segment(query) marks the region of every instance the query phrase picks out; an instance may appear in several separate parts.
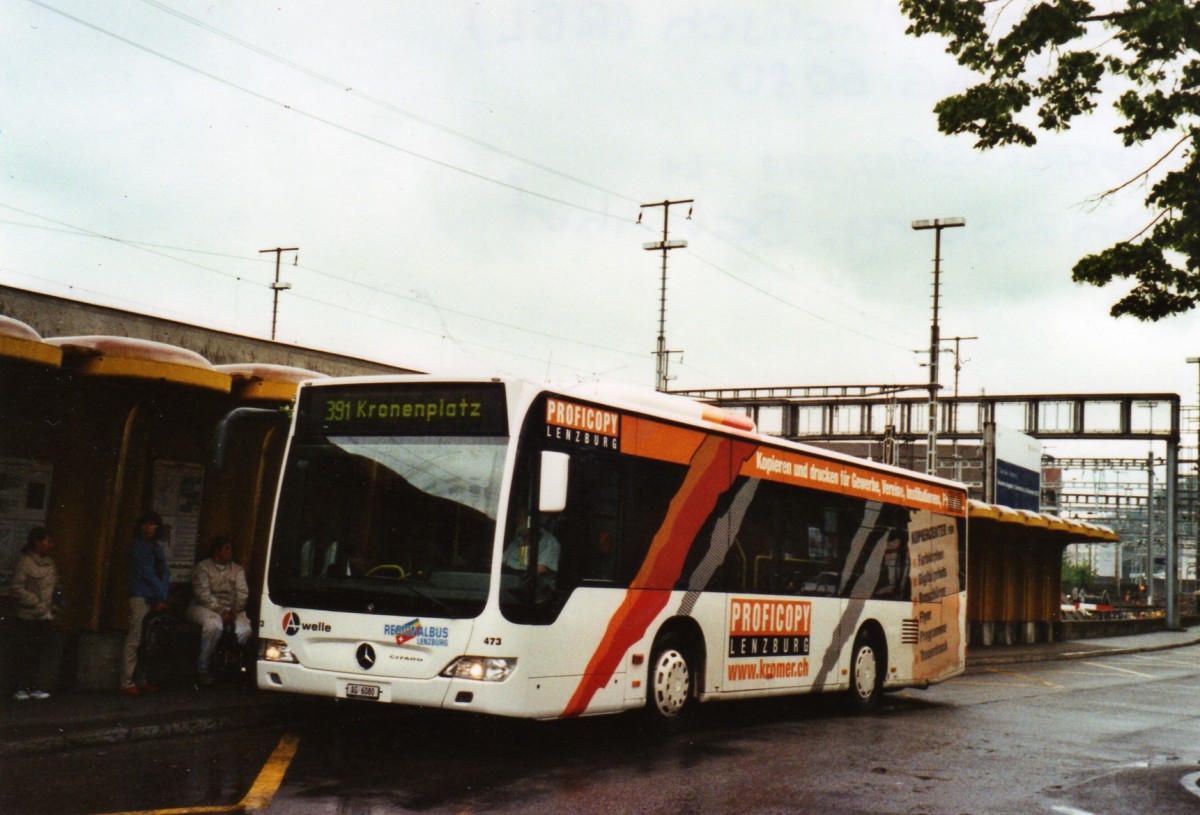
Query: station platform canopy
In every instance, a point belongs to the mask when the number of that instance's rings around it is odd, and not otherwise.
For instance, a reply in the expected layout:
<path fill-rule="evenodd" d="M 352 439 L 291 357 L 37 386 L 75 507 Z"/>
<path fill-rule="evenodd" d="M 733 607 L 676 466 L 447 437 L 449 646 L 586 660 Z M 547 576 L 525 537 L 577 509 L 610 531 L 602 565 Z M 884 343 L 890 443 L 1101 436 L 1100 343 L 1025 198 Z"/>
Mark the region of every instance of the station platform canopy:
<path fill-rule="evenodd" d="M 232 387 L 231 374 L 218 370 L 202 355 L 184 348 L 149 340 L 109 336 L 77 336 L 50 339 L 46 341 L 62 349 L 64 367 L 89 376 L 126 378 L 161 381 L 229 393 Z"/>
<path fill-rule="evenodd" d="M 18 320 L 0 314 L 0 358 L 28 362 L 51 367 L 60 367 L 63 354 L 61 349 L 45 341 L 33 328 Z"/>
<path fill-rule="evenodd" d="M 1019 510 L 970 499 L 968 503 L 968 517 L 971 523 L 978 521 L 990 521 L 1016 529 L 1036 530 L 1046 535 L 1047 539 L 1056 543 L 1092 543 L 1115 542 L 1119 540 L 1119 536 L 1109 528 L 1073 519 L 1068 519 L 1046 513 L 1037 513 L 1027 510 Z"/>
<path fill-rule="evenodd" d="M 294 399 L 300 383 L 307 380 L 328 378 L 323 374 L 302 368 L 273 364 L 251 363 L 235 363 L 215 366 L 217 370 L 232 376 L 234 393 L 240 399 L 248 401 L 270 401 L 289 402 Z"/>

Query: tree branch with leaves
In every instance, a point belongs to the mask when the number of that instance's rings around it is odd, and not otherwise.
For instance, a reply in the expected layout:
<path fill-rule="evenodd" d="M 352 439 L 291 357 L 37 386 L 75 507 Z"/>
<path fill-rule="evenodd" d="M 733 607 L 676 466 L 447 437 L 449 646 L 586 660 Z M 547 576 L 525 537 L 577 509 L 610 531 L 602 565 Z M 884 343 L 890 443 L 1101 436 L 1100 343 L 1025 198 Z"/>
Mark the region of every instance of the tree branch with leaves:
<path fill-rule="evenodd" d="M 1113 104 L 1121 122 L 1114 132 L 1126 147 L 1145 144 L 1156 137 L 1175 135 L 1176 141 L 1137 176 L 1098 195 L 1100 201 L 1143 179 L 1151 186 L 1144 203 L 1151 217 L 1133 236 L 1078 261 L 1072 269 L 1073 280 L 1102 287 L 1120 278 L 1132 282 L 1132 289 L 1112 306 L 1111 315 L 1153 320 L 1188 311 L 1200 301 L 1200 97 L 1200 3 L 1177 0 L 1130 0 L 1101 9 L 1084 0 L 1046 0 L 1037 3 L 1012 0 L 900 0 L 900 8 L 910 21 L 907 34 L 941 36 L 958 63 L 982 76 L 982 81 L 937 103 L 934 109 L 941 133 L 973 135 L 976 147 L 983 150 L 1009 145 L 1035 146 L 1037 131 L 1062 131 L 1097 108 L 1106 93 L 1119 88 Z"/>

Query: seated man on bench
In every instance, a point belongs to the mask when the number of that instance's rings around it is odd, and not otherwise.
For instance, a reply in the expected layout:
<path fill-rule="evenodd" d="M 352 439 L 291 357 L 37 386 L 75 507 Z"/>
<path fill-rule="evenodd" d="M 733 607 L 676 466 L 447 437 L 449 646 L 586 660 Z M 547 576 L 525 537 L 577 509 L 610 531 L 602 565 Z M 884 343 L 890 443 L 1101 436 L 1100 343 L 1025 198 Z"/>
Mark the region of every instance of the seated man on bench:
<path fill-rule="evenodd" d="M 197 666 L 200 682 L 211 685 L 213 678 L 210 662 L 223 632 L 228 629 L 232 629 L 240 646 L 245 644 L 251 632 L 251 625 L 245 613 L 249 593 L 244 571 L 233 559 L 233 544 L 224 538 L 215 538 L 209 556 L 195 566 L 192 577 L 192 595 L 186 617 L 201 628 L 201 643 Z"/>

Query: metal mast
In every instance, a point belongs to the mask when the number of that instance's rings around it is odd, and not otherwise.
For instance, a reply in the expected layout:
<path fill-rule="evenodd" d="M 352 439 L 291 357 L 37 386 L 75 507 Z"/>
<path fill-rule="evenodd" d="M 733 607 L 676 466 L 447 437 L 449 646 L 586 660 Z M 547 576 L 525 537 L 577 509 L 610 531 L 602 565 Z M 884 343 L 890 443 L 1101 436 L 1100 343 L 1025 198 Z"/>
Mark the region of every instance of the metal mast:
<path fill-rule="evenodd" d="M 965 219 L 956 217 L 952 218 L 913 221 L 911 227 L 915 230 L 935 229 L 935 246 L 932 321 L 931 325 L 930 356 L 929 409 L 926 460 L 926 473 L 935 475 L 937 471 L 938 397 L 939 383 L 938 366 L 940 353 L 939 314 L 940 282 L 940 253 L 941 231 L 945 228 L 960 227 L 965 226 Z"/>
<path fill-rule="evenodd" d="M 298 247 L 282 248 L 284 247 L 275 247 L 277 248 L 260 250 L 260 254 L 274 252 L 276 256 L 275 276 L 274 281 L 271 285 L 273 292 L 273 307 L 271 333 L 271 339 L 276 340 L 276 333 L 279 295 L 281 291 L 286 290 L 291 288 L 291 283 L 280 282 L 280 259 L 282 252 L 289 251 L 294 251 L 298 252 Z"/>
<path fill-rule="evenodd" d="M 695 199 L 682 199 L 678 200 L 665 200 L 661 202 L 640 205 L 642 210 L 651 207 L 663 207 L 663 225 L 661 241 L 644 243 L 643 248 L 648 251 L 662 251 L 661 268 L 659 322 L 656 349 L 656 391 L 667 392 L 669 379 L 669 355 L 676 352 L 668 351 L 666 345 L 665 330 L 667 263 L 669 250 L 688 246 L 685 240 L 669 240 L 669 210 L 672 205 L 693 203 Z M 691 218 L 692 210 L 690 206 L 687 218 Z M 638 223 L 643 214 L 639 212 Z"/>

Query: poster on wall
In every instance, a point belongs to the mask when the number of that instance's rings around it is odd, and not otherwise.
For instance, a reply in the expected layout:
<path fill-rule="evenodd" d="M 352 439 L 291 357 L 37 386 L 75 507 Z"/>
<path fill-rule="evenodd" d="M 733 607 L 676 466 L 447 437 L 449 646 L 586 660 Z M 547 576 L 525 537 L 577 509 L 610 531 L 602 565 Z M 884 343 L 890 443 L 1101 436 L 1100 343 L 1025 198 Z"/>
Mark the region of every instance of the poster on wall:
<path fill-rule="evenodd" d="M 164 545 L 173 582 L 186 582 L 190 580 L 192 570 L 199 553 L 199 525 L 204 474 L 204 467 L 197 463 L 155 460 L 153 470 L 153 506 L 162 516 L 165 529 Z"/>
<path fill-rule="evenodd" d="M 909 539 L 910 575 L 914 617 L 918 622 L 918 641 L 914 653 L 913 677 L 917 679 L 931 679 L 942 675 L 965 662 L 965 637 L 960 629 L 961 597 L 958 528 L 952 518 L 919 509 L 910 513 Z"/>
<path fill-rule="evenodd" d="M 27 538 L 30 529 L 36 526 L 45 526 L 53 468 L 51 463 L 37 460 L 0 457 L 0 595 L 8 592 L 16 559 Z"/>

